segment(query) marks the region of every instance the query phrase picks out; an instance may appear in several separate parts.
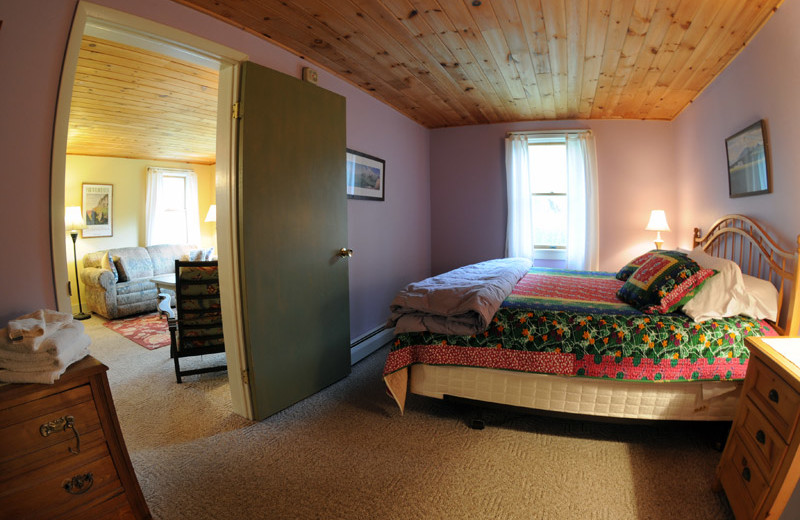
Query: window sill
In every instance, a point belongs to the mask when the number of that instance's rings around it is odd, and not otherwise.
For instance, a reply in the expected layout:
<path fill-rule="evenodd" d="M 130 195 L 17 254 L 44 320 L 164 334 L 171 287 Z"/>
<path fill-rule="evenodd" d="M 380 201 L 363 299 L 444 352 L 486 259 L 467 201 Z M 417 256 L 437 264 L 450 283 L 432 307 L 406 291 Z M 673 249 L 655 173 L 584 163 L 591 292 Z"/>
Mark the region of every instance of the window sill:
<path fill-rule="evenodd" d="M 566 260 L 567 257 L 566 250 L 562 249 L 535 249 L 535 258 L 545 260 Z"/>

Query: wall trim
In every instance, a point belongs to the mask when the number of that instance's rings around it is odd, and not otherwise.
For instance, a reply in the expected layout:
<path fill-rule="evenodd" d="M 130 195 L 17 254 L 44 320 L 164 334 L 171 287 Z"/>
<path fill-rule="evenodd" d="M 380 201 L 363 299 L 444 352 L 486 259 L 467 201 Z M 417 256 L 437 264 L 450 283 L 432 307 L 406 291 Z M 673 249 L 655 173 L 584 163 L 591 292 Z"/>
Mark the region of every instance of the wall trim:
<path fill-rule="evenodd" d="M 355 339 L 351 343 L 351 366 L 355 364 L 376 351 L 391 341 L 394 336 L 394 328 L 388 328 L 381 326 Z"/>

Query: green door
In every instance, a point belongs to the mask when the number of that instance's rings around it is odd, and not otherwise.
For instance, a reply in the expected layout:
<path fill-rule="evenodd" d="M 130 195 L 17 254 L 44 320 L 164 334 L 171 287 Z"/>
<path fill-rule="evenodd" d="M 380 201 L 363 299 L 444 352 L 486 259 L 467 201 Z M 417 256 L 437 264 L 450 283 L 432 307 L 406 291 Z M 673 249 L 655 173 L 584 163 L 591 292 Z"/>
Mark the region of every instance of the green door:
<path fill-rule="evenodd" d="M 348 262 L 337 254 L 347 243 L 345 99 L 341 96 L 281 73 L 248 62 L 243 65 L 241 82 L 238 186 L 240 259 L 249 385 L 256 420 L 267 417 L 315 393 L 350 373 Z"/>

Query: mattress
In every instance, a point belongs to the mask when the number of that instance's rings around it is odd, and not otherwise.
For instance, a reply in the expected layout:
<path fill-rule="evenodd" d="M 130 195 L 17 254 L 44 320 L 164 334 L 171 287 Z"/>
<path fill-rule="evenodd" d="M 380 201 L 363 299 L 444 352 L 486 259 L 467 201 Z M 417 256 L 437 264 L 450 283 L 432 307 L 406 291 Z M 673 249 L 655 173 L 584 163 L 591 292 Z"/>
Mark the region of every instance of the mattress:
<path fill-rule="evenodd" d="M 471 367 L 416 364 L 410 368 L 409 389 L 412 393 L 440 399 L 449 396 L 533 409 L 584 415 L 636 419 L 704 421 L 729 421 L 733 419 L 742 383 L 741 381 L 704 381 L 655 384 L 647 382 L 582 378 Z"/>

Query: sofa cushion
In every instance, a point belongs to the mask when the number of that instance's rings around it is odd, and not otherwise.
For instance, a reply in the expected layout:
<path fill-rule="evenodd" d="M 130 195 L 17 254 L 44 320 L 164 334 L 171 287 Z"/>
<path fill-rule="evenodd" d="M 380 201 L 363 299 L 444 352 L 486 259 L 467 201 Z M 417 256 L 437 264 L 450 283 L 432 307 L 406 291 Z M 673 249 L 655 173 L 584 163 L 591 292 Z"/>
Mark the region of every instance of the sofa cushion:
<path fill-rule="evenodd" d="M 125 282 L 121 282 L 117 284 L 117 304 L 120 306 L 130 305 L 139 302 L 148 302 L 147 310 L 155 310 L 155 302 L 157 299 L 157 292 L 154 284 L 146 280 L 142 279 Z"/>
<path fill-rule="evenodd" d="M 115 262 L 119 272 L 119 277 L 120 281 L 134 280 L 141 278 L 150 278 L 154 275 L 153 267 L 151 258 L 146 248 L 138 247 L 130 247 L 126 248 L 110 249 L 109 252 L 113 257 L 119 257 L 119 263 Z"/>
<path fill-rule="evenodd" d="M 208 261 L 213 259 L 214 248 L 196 249 L 190 250 L 188 254 L 183 255 L 179 260 L 188 261 Z"/>
<path fill-rule="evenodd" d="M 102 269 L 108 270 L 112 273 L 115 282 L 119 281 L 119 276 L 118 271 L 114 263 L 114 259 L 110 253 L 105 253 L 101 260 L 101 265 Z"/>
<path fill-rule="evenodd" d="M 96 252 L 88 253 L 84 256 L 83 261 L 83 267 L 94 267 L 101 268 L 101 262 L 104 255 L 108 253 L 108 251 L 98 251 Z"/>
<path fill-rule="evenodd" d="M 157 275 L 169 273 L 174 273 L 175 269 L 175 260 L 181 259 L 185 255 L 197 247 L 194 245 L 160 244 L 146 247 L 152 261 L 153 273 Z"/>

